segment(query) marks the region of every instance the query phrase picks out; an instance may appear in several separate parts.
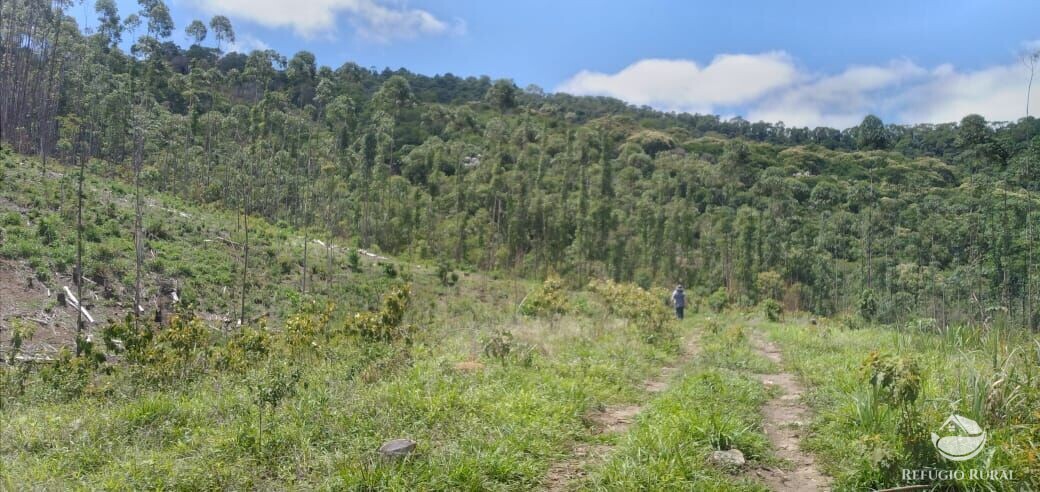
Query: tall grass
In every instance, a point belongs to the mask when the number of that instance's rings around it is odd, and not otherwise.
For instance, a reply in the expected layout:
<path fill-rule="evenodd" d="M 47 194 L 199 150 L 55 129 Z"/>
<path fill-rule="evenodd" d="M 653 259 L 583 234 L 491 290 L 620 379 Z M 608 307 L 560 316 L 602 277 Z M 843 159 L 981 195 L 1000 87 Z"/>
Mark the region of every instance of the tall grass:
<path fill-rule="evenodd" d="M 951 326 L 940 329 L 927 324 L 920 330 L 913 326 L 903 329 L 868 327 L 857 330 L 831 330 L 824 335 L 814 326 L 771 326 L 769 335 L 783 347 L 787 360 L 809 383 L 809 399 L 818 414 L 808 441 L 810 447 L 821 456 L 824 466 L 836 479 L 836 488 L 852 490 L 910 485 L 901 479 L 901 468 L 915 468 L 1011 470 L 1016 480 L 989 482 L 955 479 L 932 485 L 958 490 L 1026 490 L 1040 488 L 1040 469 L 1035 445 L 1040 428 L 1040 344 L 1034 334 L 999 325 L 988 327 Z M 919 366 L 921 394 L 915 405 L 915 422 L 900 424 L 894 407 L 883 404 L 863 377 L 862 357 L 873 350 L 915 360 Z M 989 434 L 985 452 L 972 461 L 959 464 L 942 459 L 929 444 L 914 451 L 909 448 L 907 424 L 925 433 L 936 430 L 952 412 L 977 420 Z"/>

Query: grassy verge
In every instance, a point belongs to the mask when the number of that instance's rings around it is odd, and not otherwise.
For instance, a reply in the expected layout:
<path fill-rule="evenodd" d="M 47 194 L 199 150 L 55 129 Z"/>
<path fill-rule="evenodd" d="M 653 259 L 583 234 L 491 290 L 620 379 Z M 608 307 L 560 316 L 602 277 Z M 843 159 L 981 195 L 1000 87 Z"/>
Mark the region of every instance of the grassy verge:
<path fill-rule="evenodd" d="M 785 363 L 805 381 L 816 418 L 806 446 L 821 457 L 826 471 L 835 477 L 838 490 L 859 490 L 925 483 L 944 488 L 972 490 L 1026 490 L 1040 488 L 1040 464 L 1036 458 L 1040 438 L 1040 341 L 1021 332 L 998 328 L 987 329 L 951 328 L 942 332 L 874 327 L 851 331 L 826 323 L 820 326 L 797 323 L 764 325 L 771 338 L 780 344 L 785 354 Z M 930 432 L 941 432 L 942 424 L 952 412 L 973 419 L 988 433 L 984 451 L 974 459 L 957 463 L 940 458 L 930 440 Z M 930 469 L 964 473 L 964 478 L 925 480 L 903 479 L 902 469 Z M 1014 480 L 982 480 L 970 478 L 972 468 L 985 473 L 1006 470 L 1013 474 Z M 869 379 L 884 367 L 888 383 L 873 385 Z"/>
<path fill-rule="evenodd" d="M 597 406 L 643 400 L 642 382 L 676 357 L 675 352 L 646 342 L 645 333 L 605 315 L 605 308 L 594 301 L 577 299 L 586 314 L 546 318 L 514 317 L 514 296 L 491 294 L 509 291 L 508 283 L 486 278 L 487 296 L 478 294 L 477 279 L 465 279 L 458 288 L 422 287 L 431 300 L 409 311 L 406 321 L 421 325 L 410 344 L 391 344 L 343 338 L 293 351 L 251 363 L 238 371 L 199 366 L 192 380 L 172 378 L 155 385 L 137 380 L 133 369 L 118 364 L 91 375 L 87 389 L 77 396 L 64 396 L 42 372 L 29 374 L 25 396 L 5 398 L 0 414 L 0 484 L 10 489 L 255 489 L 526 490 L 536 486 L 552 462 L 568 451 L 568 442 L 594 439 L 583 417 Z M 383 440 L 408 437 L 418 442 L 416 453 L 400 461 L 383 460 L 375 451 Z M 460 361 L 480 362 L 460 369 Z"/>
<path fill-rule="evenodd" d="M 751 369 L 767 371 L 775 368 L 767 361 L 752 352 L 745 333 L 739 325 L 733 324 L 722 330 L 713 329 L 717 320 L 697 317 L 689 322 L 699 327 L 699 352 L 675 379 L 673 385 L 644 409 L 631 432 L 619 440 L 618 446 L 607 461 L 592 471 L 584 487 L 600 490 L 764 490 L 760 484 L 742 476 L 747 470 L 723 469 L 711 464 L 709 457 L 714 450 L 739 449 L 749 461 L 748 468 L 772 462 L 768 441 L 762 432 L 760 408 L 770 395 L 760 382 L 751 375 Z"/>

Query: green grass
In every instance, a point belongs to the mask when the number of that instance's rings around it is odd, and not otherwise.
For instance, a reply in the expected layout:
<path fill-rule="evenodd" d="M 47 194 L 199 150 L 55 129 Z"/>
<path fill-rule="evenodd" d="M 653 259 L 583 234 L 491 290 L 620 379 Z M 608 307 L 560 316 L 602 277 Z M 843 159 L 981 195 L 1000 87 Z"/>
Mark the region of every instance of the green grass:
<path fill-rule="evenodd" d="M 572 487 L 601 490 L 763 490 L 747 473 L 757 466 L 779 466 L 762 431 L 760 408 L 773 395 L 753 376 L 781 370 L 751 347 L 753 329 L 769 335 L 784 351 L 784 367 L 802 378 L 815 418 L 803 446 L 816 454 L 840 491 L 903 485 L 892 472 L 902 466 L 950 467 L 948 463 L 909 454 L 897 408 L 879 399 L 864 380 L 863 359 L 874 349 L 915 360 L 922 371 L 918 416 L 923 429 L 934 429 L 952 411 L 974 418 L 990 432 L 989 453 L 971 463 L 984 468 L 1013 470 L 1018 481 L 994 489 L 1038 488 L 1037 445 L 1040 441 L 1040 342 L 1007 329 L 952 328 L 941 332 L 871 327 L 850 331 L 829 324 L 767 323 L 745 313 L 692 316 L 678 332 L 698 336 L 699 354 L 678 369 L 670 387 L 661 394 L 647 394 L 642 384 L 678 359 L 674 339 L 661 337 L 653 344 L 638 326 L 614 318 L 598 294 L 565 291 L 569 315 L 519 316 L 519 301 L 539 288 L 535 282 L 463 272 L 457 286 L 441 286 L 435 266 L 396 259 L 399 274 L 392 278 L 367 258 L 360 272 L 348 271 L 346 249 L 338 249 L 329 271 L 322 248 L 313 249 L 313 293 L 299 295 L 302 232 L 253 218 L 250 312 L 270 315 L 249 328 L 273 340 L 269 355 L 250 359 L 231 350 L 241 342 L 237 328 L 223 329 L 217 319 L 236 309 L 241 231 L 235 212 L 186 204 L 168 196 L 150 195 L 145 218 L 149 252 L 145 288 L 153 293 L 160 281 L 173 279 L 209 325 L 181 350 L 190 355 L 152 367 L 137 367 L 113 357 L 96 369 L 80 359 L 44 367 L 0 365 L 0 490 L 123 490 L 127 489 L 526 490 L 538 488 L 553 463 L 568 459 L 576 442 L 612 445 L 606 459 L 587 463 L 588 476 Z M 68 284 L 75 258 L 71 178 L 40 178 L 31 161 L 11 157 L 2 162 L 4 192 L 0 199 L 1 255 L 7 263 L 28 270 L 54 291 Z M 92 177 L 87 184 L 89 208 L 85 213 L 86 274 L 96 281 L 100 307 L 116 314 L 133 286 L 132 210 L 128 186 Z M 417 329 L 410 342 L 385 343 L 328 333 L 339 331 L 354 312 L 377 307 L 384 292 L 405 282 L 412 286 L 412 303 L 403 320 Z M 290 344 L 284 321 L 311 301 L 336 303 L 331 319 L 297 345 Z M 591 411 L 618 403 L 644 407 L 627 434 L 599 435 L 587 418 Z M 399 462 L 380 458 L 375 451 L 384 440 L 409 437 L 420 443 L 415 454 Z M 750 461 L 742 470 L 717 469 L 707 458 L 714 449 L 739 448 Z M 976 490 L 990 484 L 956 481 L 944 487 Z M 500 357 L 485 349 L 491 339 L 511 349 Z M 55 309 L 51 300 L 37 299 L 19 308 Z M 459 370 L 457 362 L 480 361 L 482 369 Z M 258 407 L 258 390 L 266 391 L 271 403 Z M 283 382 L 290 391 L 271 396 Z"/>
<path fill-rule="evenodd" d="M 770 337 L 782 346 L 786 364 L 807 384 L 808 401 L 817 413 L 806 447 L 821 457 L 826 472 L 835 477 L 838 490 L 857 490 L 908 485 L 900 477 L 901 468 L 1012 470 L 1016 481 L 988 481 L 954 480 L 938 483 L 943 487 L 972 490 L 1024 490 L 1040 488 L 1040 465 L 1037 461 L 1037 446 L 1040 442 L 1040 349 L 1036 336 L 997 327 L 989 329 L 955 328 L 940 333 L 877 327 L 848 331 L 827 323 L 818 327 L 797 322 L 765 325 Z M 984 454 L 958 465 L 941 459 L 926 441 L 923 446 L 928 452 L 916 457 L 906 446 L 907 432 L 899 426 L 899 409 L 874 398 L 864 375 L 863 360 L 874 350 L 915 361 L 920 369 L 921 388 L 917 403 L 918 419 L 925 433 L 936 431 L 952 412 L 974 419 L 989 433 Z"/>
<path fill-rule="evenodd" d="M 750 343 L 750 329 L 746 322 L 741 316 L 731 315 L 713 315 L 705 318 L 704 322 L 707 333 L 701 343 L 701 358 L 706 365 L 759 374 L 769 374 L 778 372 L 778 367 L 770 360 L 757 353 Z"/>
<path fill-rule="evenodd" d="M 183 301 L 214 320 L 223 317 L 237 319 L 241 289 L 244 232 L 238 212 L 211 205 L 192 205 L 170 195 L 143 190 L 144 270 L 142 295 L 150 309 L 160 282 L 172 282 Z M 0 157 L 0 239 L 0 258 L 28 267 L 31 275 L 55 292 L 70 283 L 76 260 L 76 169 L 59 167 L 42 178 L 36 159 L 6 154 Z M 103 169 L 90 167 L 84 185 L 84 275 L 90 280 L 84 292 L 98 295 L 99 318 L 108 319 L 132 304 L 135 274 L 133 227 L 134 222 L 133 189 L 119 181 L 97 177 Z M 249 317 L 265 315 L 279 320 L 292 311 L 301 282 L 304 231 L 251 216 L 248 312 Z M 363 266 L 376 275 L 354 275 L 347 268 L 347 250 L 340 242 L 332 257 L 331 270 L 325 248 L 315 242 L 309 246 L 310 294 L 320 298 L 336 298 L 338 304 L 355 308 L 373 304 L 385 287 L 368 282 L 379 273 L 367 258 Z M 329 241 L 320 231 L 310 237 Z"/>
<path fill-rule="evenodd" d="M 582 488 L 601 490 L 766 490 L 746 475 L 747 468 L 739 470 L 719 469 L 710 463 L 709 456 L 713 450 L 739 449 L 749 461 L 748 467 L 776 464 L 762 430 L 760 408 L 771 395 L 753 375 L 752 369 L 776 369 L 768 361 L 753 353 L 745 333 L 739 326 L 722 332 L 712 332 L 710 318 L 695 317 L 686 323 L 697 326 L 697 354 L 674 378 L 668 390 L 647 405 L 629 433 L 619 438 L 616 448 L 606 461 L 593 468 Z"/>
<path fill-rule="evenodd" d="M 567 451 L 568 441 L 592 438 L 582 416 L 600 405 L 644 399 L 639 383 L 676 355 L 643 342 L 637 330 L 602 319 L 572 316 L 553 322 L 537 319 L 514 319 L 498 300 L 470 305 L 471 315 L 448 316 L 455 299 L 450 294 L 438 301 L 422 332 L 410 347 L 342 341 L 288 363 L 302 371 L 295 393 L 264 413 L 263 447 L 258 446 L 257 409 L 249 382 L 265 375 L 267 363 L 262 362 L 241 374 L 209 370 L 192 382 L 172 382 L 156 390 L 134 381 L 130 369 L 113 367 L 110 374 L 95 375 L 94 392 L 68 400 L 46 389 L 46 383 L 34 378 L 25 396 L 6 400 L 0 437 L 4 481 L 16 488 L 21 485 L 54 490 L 81 487 L 92 489 L 148 488 L 239 489 L 283 487 L 349 489 L 526 490 L 538 484 L 551 462 Z M 517 344 L 531 344 L 533 356 L 529 359 L 480 357 L 479 340 L 495 328 L 512 331 Z M 417 454 L 399 463 L 380 459 L 374 450 L 386 439 L 408 437 L 419 442 Z M 454 363 L 476 357 L 482 359 L 486 368 L 474 373 L 455 370 Z"/>

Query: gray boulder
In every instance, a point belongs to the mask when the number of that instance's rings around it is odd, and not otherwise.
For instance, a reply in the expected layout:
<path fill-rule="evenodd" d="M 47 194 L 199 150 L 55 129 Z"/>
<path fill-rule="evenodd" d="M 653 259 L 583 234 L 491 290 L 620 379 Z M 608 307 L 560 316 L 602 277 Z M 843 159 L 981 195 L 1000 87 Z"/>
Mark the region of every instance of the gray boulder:
<path fill-rule="evenodd" d="M 414 441 L 407 439 L 395 439 L 383 443 L 378 450 L 381 455 L 393 458 L 402 457 L 406 456 L 415 450 L 417 443 Z"/>
<path fill-rule="evenodd" d="M 710 461 L 717 466 L 722 467 L 742 467 L 746 462 L 745 457 L 741 451 L 737 449 L 729 449 L 731 450 L 719 451 L 714 451 L 710 457 Z"/>

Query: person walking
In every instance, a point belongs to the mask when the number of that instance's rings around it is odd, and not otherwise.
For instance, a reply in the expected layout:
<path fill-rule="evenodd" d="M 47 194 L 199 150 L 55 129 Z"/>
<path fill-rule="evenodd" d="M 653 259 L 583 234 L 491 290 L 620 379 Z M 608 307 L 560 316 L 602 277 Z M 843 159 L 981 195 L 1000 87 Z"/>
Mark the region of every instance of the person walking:
<path fill-rule="evenodd" d="M 685 296 L 683 287 L 680 283 L 673 292 L 671 297 L 676 313 L 677 319 L 684 320 Z"/>

